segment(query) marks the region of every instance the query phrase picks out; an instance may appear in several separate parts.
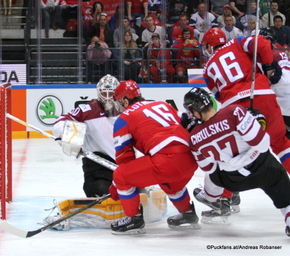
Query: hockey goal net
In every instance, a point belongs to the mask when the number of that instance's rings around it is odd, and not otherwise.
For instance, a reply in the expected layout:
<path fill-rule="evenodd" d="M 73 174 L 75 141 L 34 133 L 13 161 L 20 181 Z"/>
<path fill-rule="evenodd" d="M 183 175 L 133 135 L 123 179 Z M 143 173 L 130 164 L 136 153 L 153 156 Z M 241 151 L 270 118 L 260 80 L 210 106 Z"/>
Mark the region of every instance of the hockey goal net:
<path fill-rule="evenodd" d="M 0 85 L 0 219 L 6 219 L 6 203 L 12 200 L 12 143 L 12 139 L 11 132 L 12 134 L 11 124 L 11 120 L 6 117 L 6 113 L 11 113 L 11 84 Z"/>

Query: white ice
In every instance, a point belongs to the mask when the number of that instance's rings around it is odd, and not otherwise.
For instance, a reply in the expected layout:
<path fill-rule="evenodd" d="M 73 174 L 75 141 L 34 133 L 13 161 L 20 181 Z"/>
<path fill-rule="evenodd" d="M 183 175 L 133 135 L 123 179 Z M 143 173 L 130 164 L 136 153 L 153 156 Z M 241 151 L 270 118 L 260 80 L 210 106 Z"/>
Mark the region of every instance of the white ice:
<path fill-rule="evenodd" d="M 231 225 L 226 226 L 201 224 L 201 229 L 192 231 L 175 231 L 168 228 L 166 222 L 167 217 L 178 213 L 172 205 L 168 202 L 168 211 L 162 220 L 155 223 L 150 223 L 146 225 L 147 234 L 135 236 L 120 236 L 112 235 L 109 229 L 73 229 L 66 231 L 57 231 L 47 230 L 29 238 L 20 238 L 0 230 L 0 256 L 20 256 L 24 255 L 35 256 L 56 256 L 60 255 L 89 256 L 100 255 L 113 256 L 150 255 L 175 256 L 193 255 L 197 256 L 208 255 L 248 255 L 290 255 L 290 238 L 286 236 L 284 230 L 285 226 L 283 218 L 279 210 L 274 207 L 270 199 L 259 189 L 241 193 L 241 212 L 230 217 Z M 51 139 L 25 139 L 23 140 L 13 140 L 13 200 L 7 207 L 7 220 L 13 225 L 21 229 L 29 231 L 40 228 L 39 223 L 50 213 L 44 210 L 53 206 L 53 199 L 60 200 L 72 198 L 84 198 L 82 187 L 83 178 L 82 173 L 81 160 L 66 156 L 61 151 L 61 147 Z M 187 186 L 193 201 L 192 190 L 203 183 L 203 174 L 199 169 Z M 201 211 L 209 209 L 194 200 L 199 217 Z M 266 249 L 266 246 L 277 246 L 281 249 Z M 244 249 L 233 249 L 234 246 L 244 246 Z M 227 246 L 232 249 L 223 249 Z M 249 247 L 258 247 L 253 250 Z"/>

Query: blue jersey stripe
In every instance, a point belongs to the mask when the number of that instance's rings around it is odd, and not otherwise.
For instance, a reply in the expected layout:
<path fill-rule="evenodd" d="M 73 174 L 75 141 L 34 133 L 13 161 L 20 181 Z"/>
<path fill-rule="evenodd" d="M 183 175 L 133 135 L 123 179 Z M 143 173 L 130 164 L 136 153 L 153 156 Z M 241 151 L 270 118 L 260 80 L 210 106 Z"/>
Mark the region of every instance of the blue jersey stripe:
<path fill-rule="evenodd" d="M 188 192 L 186 188 L 184 192 L 180 197 L 173 199 L 174 198 L 170 198 L 169 194 L 168 196 L 170 200 L 170 201 L 175 202 L 179 202 L 183 200 L 188 194 Z"/>
<path fill-rule="evenodd" d="M 135 188 L 134 192 L 133 190 L 133 193 L 125 195 L 123 194 L 124 195 L 118 194 L 120 199 L 128 199 L 126 200 L 131 199 L 139 195 L 139 193 L 138 188 Z"/>

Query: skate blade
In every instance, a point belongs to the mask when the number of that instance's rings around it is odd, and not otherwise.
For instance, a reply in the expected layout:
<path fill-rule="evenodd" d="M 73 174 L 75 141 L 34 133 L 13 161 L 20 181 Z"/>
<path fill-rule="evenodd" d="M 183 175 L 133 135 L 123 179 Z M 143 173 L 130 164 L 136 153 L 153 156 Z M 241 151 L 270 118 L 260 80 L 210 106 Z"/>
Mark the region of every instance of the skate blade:
<path fill-rule="evenodd" d="M 229 225 L 231 224 L 227 216 L 209 217 L 202 216 L 201 221 L 203 224 L 207 224 L 222 225 Z"/>
<path fill-rule="evenodd" d="M 231 205 L 231 212 L 232 214 L 239 213 L 240 212 L 240 208 L 239 205 Z"/>
<path fill-rule="evenodd" d="M 141 228 L 137 229 L 130 230 L 123 232 L 119 231 L 115 231 L 111 230 L 111 233 L 115 235 L 132 235 L 145 234 L 146 232 L 147 231 L 143 228 Z"/>
<path fill-rule="evenodd" d="M 172 229 L 177 231 L 192 230 L 196 230 L 201 228 L 200 224 L 199 223 L 191 224 L 186 223 L 188 224 L 183 224 L 178 226 L 174 225 L 168 225 L 168 227 Z"/>

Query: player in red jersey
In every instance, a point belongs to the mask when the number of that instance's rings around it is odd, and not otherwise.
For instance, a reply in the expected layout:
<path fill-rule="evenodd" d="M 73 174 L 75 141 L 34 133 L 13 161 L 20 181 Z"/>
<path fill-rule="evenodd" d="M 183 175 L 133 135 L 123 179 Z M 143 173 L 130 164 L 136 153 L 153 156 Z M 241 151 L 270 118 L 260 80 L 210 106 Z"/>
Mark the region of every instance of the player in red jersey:
<path fill-rule="evenodd" d="M 202 43 L 204 53 L 211 56 L 204 69 L 204 77 L 208 88 L 213 93 L 217 100 L 221 102 L 223 107 L 233 104 L 239 104 L 245 107 L 250 107 L 250 101 L 252 78 L 252 72 L 255 37 L 244 37 L 236 38 L 226 43 L 225 36 L 221 29 L 216 28 L 207 30 L 203 38 Z M 290 172 L 290 142 L 285 136 L 285 127 L 280 108 L 277 102 L 275 93 L 271 90 L 267 76 L 263 74 L 262 70 L 257 65 L 257 71 L 255 75 L 255 82 L 253 107 L 258 109 L 265 117 L 267 121 L 267 126 L 266 131 L 270 136 L 271 147 L 274 153 L 277 154 L 289 174 Z M 274 61 L 271 52 L 271 45 L 265 38 L 259 35 L 257 45 L 257 56 L 260 63 L 265 64 L 268 77 L 274 72 L 270 64 Z"/>
<path fill-rule="evenodd" d="M 113 139 L 113 125 L 119 114 L 113 99 L 114 92 L 119 82 L 116 78 L 110 75 L 103 76 L 97 85 L 97 93 L 98 97 L 85 104 L 80 105 L 69 113 L 63 115 L 58 118 L 53 127 L 53 135 L 61 138 L 62 136 L 64 125 L 66 120 L 70 120 L 79 122 L 83 122 L 87 124 L 87 131 L 85 136 L 84 147 L 85 151 L 90 151 L 110 161 L 114 162 L 115 157 L 115 153 Z M 102 196 L 103 194 L 107 194 L 112 181 L 113 174 L 111 170 L 85 157 L 82 159 L 84 175 L 84 183 L 83 188 L 87 197 L 91 197 Z"/>
<path fill-rule="evenodd" d="M 188 114 L 193 116 L 202 122 L 193 128 L 190 134 L 189 141 L 190 147 L 199 166 L 202 170 L 206 172 L 205 179 L 204 189 L 195 188 L 194 193 L 197 200 L 209 206 L 219 215 L 223 215 L 223 204 L 219 199 L 225 188 L 231 191 L 243 191 L 256 188 L 261 188 L 272 200 L 276 208 L 280 209 L 285 218 L 286 228 L 286 234 L 290 237 L 290 180 L 284 168 L 276 158 L 272 154 L 269 149 L 270 143 L 269 135 L 264 131 L 255 118 L 241 105 L 233 104 L 221 109 L 217 113 L 212 106 L 212 102 L 210 96 L 204 89 L 195 87 L 184 96 L 184 106 L 187 110 Z M 202 212 L 202 216 L 205 217 L 212 215 L 211 211 Z"/>
<path fill-rule="evenodd" d="M 164 102 L 145 101 L 141 94 L 139 86 L 133 80 L 128 80 L 120 83 L 115 92 L 114 98 L 120 104 L 122 113 L 115 123 L 114 128 L 114 138 L 116 153 L 116 163 L 120 165 L 114 172 L 113 179 L 113 183 L 110 189 L 111 195 L 114 200 L 120 199 L 125 212 L 128 217 L 112 224 L 111 228 L 113 234 L 133 234 L 146 232 L 143 228 L 145 225 L 142 213 L 142 207 L 139 208 L 140 201 L 138 188 L 143 188 L 151 185 L 158 184 L 167 195 L 180 214 L 168 218 L 167 221 L 170 228 L 182 228 L 181 225 L 194 229 L 199 228 L 198 219 L 194 208 L 194 204 L 190 202 L 190 198 L 186 186 L 197 168 L 197 165 L 188 146 L 188 133 L 180 124 L 180 118 L 176 110 L 170 105 Z M 136 158 L 134 149 L 139 150 L 144 156 Z"/>

